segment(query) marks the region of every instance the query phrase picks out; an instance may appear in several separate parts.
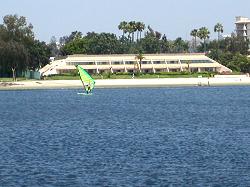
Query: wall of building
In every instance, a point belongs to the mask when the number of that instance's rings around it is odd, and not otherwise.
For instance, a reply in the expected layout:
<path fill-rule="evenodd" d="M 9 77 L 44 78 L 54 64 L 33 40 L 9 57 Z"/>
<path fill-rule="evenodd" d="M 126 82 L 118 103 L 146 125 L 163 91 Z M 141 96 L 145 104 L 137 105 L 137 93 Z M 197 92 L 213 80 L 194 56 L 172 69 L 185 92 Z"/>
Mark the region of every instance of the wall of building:
<path fill-rule="evenodd" d="M 42 75 L 46 75 L 51 72 L 59 74 L 76 70 L 75 66 L 80 65 L 90 73 L 92 74 L 105 73 L 109 72 L 113 73 L 120 72 L 126 72 L 131 73 L 139 71 L 146 73 L 168 72 L 187 71 L 198 72 L 205 71 L 216 71 L 220 72 L 221 70 L 230 72 L 231 70 L 225 67 L 201 53 L 188 53 L 186 54 L 145 54 L 142 60 L 140 69 L 139 61 L 136 57 L 136 55 L 130 55 L 126 54 L 118 55 L 71 55 L 69 56 L 61 62 L 57 61 L 52 62 L 49 66 L 42 69 L 46 70 Z"/>

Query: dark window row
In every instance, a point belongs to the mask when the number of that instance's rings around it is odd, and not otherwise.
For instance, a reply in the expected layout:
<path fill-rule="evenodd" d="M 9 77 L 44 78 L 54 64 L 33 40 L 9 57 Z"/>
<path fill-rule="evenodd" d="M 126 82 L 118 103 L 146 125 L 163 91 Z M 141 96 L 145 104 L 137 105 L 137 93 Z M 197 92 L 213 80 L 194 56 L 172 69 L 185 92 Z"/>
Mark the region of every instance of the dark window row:
<path fill-rule="evenodd" d="M 208 60 L 181 60 L 182 65 L 183 64 L 185 64 L 190 63 L 188 64 L 195 63 L 213 63 L 212 61 Z M 95 65 L 95 62 L 67 62 L 67 65 Z M 153 61 L 153 64 L 166 64 L 164 63 L 171 64 L 179 64 L 179 61 Z M 113 65 L 123 65 L 124 63 L 123 61 L 114 61 L 110 63 Z M 110 64 L 107 60 L 105 63 L 105 61 L 103 62 L 97 62 L 97 65 L 110 65 Z M 134 61 L 126 61 L 125 60 L 125 64 L 129 64 L 132 65 L 136 62 Z M 152 64 L 151 61 L 142 61 L 142 64 Z"/>
<path fill-rule="evenodd" d="M 187 64 L 190 63 L 188 64 L 193 63 L 214 63 L 212 61 L 208 60 L 181 60 L 181 63 L 183 64 Z"/>

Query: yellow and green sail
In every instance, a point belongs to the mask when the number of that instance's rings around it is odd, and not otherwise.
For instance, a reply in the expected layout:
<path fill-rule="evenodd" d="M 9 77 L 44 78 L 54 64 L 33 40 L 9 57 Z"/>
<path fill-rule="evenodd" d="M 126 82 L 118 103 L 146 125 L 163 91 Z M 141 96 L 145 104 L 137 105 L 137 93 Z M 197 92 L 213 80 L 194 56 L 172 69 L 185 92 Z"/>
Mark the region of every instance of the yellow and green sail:
<path fill-rule="evenodd" d="M 77 65 L 76 67 L 77 67 L 80 77 L 81 80 L 83 84 L 83 86 L 86 92 L 88 93 L 92 91 L 94 89 L 95 83 L 94 79 L 89 75 L 87 71 L 84 70 L 81 66 Z"/>

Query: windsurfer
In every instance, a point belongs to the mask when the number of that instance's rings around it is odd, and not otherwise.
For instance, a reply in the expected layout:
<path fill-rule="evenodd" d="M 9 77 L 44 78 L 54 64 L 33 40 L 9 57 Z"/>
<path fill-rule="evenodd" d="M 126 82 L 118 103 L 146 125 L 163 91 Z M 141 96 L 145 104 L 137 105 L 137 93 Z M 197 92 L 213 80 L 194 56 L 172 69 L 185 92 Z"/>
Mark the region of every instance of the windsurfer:
<path fill-rule="evenodd" d="M 91 87 L 89 83 L 87 86 L 86 84 L 86 92 L 88 95 L 91 91 Z"/>
<path fill-rule="evenodd" d="M 81 80 L 85 91 L 87 95 L 88 94 L 91 93 L 94 87 L 95 83 L 94 79 L 80 66 L 78 65 L 77 67 L 80 77 Z"/>

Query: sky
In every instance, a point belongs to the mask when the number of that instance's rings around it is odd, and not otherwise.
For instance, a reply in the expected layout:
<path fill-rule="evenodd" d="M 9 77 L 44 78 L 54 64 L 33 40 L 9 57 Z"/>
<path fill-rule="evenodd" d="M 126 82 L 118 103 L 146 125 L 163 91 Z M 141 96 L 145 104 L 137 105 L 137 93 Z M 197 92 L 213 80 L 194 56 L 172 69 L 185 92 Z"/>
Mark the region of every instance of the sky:
<path fill-rule="evenodd" d="M 145 25 L 149 25 L 155 30 L 166 35 L 168 39 L 175 39 L 180 36 L 185 40 L 191 40 L 190 31 L 193 29 L 205 26 L 211 31 L 211 39 L 216 38 L 216 35 L 213 31 L 214 25 L 219 22 L 223 24 L 224 28 L 224 34 L 231 34 L 235 29 L 235 16 L 241 16 L 250 17 L 250 0 L 208 0 L 204 1 L 198 0 L 73 0 L 69 1 L 61 0 L 1 0 L 0 17 L 0 24 L 3 24 L 3 16 L 11 14 L 15 14 L 27 17 L 27 22 L 33 25 L 36 38 L 42 41 L 49 42 L 53 35 L 58 39 L 63 36 L 68 35 L 73 31 L 81 31 L 84 35 L 88 32 L 110 32 L 121 36 L 122 32 L 118 30 L 118 26 L 121 21 L 142 21 Z"/>

